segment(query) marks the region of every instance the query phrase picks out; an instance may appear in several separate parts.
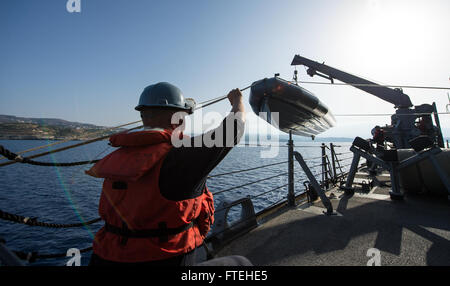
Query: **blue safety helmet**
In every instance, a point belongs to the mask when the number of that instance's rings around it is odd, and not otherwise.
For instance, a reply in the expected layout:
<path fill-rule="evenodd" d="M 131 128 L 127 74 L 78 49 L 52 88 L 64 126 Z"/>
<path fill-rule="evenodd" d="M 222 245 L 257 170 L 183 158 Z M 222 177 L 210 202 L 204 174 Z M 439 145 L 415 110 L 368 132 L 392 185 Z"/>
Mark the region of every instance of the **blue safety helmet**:
<path fill-rule="evenodd" d="M 183 110 L 190 114 L 193 113 L 195 106 L 195 101 L 192 99 L 185 99 L 180 89 L 173 85 L 169 83 L 165 82 L 160 82 L 155 84 L 147 86 L 142 93 L 140 97 L 139 102 L 135 109 L 139 111 L 146 107 L 166 107 L 178 109 Z"/>

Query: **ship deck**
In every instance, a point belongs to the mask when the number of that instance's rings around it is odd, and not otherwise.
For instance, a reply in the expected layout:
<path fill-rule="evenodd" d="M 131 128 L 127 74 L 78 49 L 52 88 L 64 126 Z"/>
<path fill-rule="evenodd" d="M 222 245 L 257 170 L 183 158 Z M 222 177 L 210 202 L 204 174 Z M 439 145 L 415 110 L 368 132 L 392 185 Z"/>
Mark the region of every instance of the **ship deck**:
<path fill-rule="evenodd" d="M 407 194 L 402 201 L 391 201 L 389 194 L 389 177 L 382 175 L 373 180 L 378 184 L 366 193 L 356 190 L 353 195 L 348 195 L 337 188 L 327 191 L 337 215 L 327 216 L 321 212 L 325 210 L 320 200 L 310 203 L 304 203 L 295 207 L 285 209 L 257 227 L 223 247 L 215 256 L 242 255 L 249 259 L 256 266 L 366 266 L 373 256 L 368 250 L 372 248 L 379 250 L 379 261 L 381 266 L 400 265 L 450 265 L 450 205 L 447 198 Z"/>

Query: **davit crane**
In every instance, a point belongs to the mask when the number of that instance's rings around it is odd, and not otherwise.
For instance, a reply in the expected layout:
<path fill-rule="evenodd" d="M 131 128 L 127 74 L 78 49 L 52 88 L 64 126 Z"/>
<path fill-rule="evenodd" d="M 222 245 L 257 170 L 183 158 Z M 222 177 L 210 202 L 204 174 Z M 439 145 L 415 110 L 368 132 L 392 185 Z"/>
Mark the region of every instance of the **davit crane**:
<path fill-rule="evenodd" d="M 396 112 L 391 117 L 391 124 L 382 128 L 385 141 L 392 143 L 396 149 L 402 149 L 411 148 L 409 141 L 419 136 L 424 135 L 428 136 L 434 143 L 440 147 L 444 147 L 444 143 L 440 126 L 439 119 L 435 103 L 413 106 L 409 96 L 403 93 L 402 89 L 398 88 L 393 89 L 370 81 L 309 59 L 296 54 L 291 65 L 303 65 L 308 67 L 307 74 L 311 76 L 316 75 L 327 79 L 334 83 L 334 79 L 336 79 L 375 96 L 394 105 Z M 433 123 L 432 115 L 434 115 L 435 126 Z"/>

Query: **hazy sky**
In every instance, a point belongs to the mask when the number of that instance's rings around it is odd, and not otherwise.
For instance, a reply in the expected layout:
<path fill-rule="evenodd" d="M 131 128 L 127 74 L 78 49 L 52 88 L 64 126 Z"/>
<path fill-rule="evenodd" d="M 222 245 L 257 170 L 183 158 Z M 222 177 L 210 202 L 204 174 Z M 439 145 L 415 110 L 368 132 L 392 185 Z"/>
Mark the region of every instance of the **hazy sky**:
<path fill-rule="evenodd" d="M 406 85 L 449 86 L 450 68 L 450 1 L 377 0 L 253 1 L 207 1 L 81 0 L 81 13 L 67 13 L 66 0 L 50 1 L 1 0 L 0 5 L 0 114 L 30 117 L 51 117 L 108 126 L 139 120 L 139 114 L 134 110 L 140 94 L 145 86 L 161 81 L 171 82 L 182 89 L 186 97 L 193 97 L 199 102 L 223 95 L 233 88 L 247 86 L 257 80 L 280 73 L 282 78 L 292 79 L 293 69 L 290 65 L 295 53 L 380 83 Z M 361 113 L 394 113 L 394 106 L 371 95 L 348 86 L 322 86 L 305 84 L 304 87 L 314 93 L 336 114 Z M 368 137 L 373 126 L 389 123 L 389 117 L 337 117 L 338 125 L 321 136 L 358 136 Z M 442 90 L 403 89 L 415 105 L 436 101 L 439 111 L 444 111 L 448 103 L 447 92 Z M 450 115 L 440 115 L 445 136 L 450 136 Z M 222 102 L 205 110 L 217 110 L 225 115 L 229 108 L 228 102 Z M 307 76 L 304 68 L 299 68 L 300 80 L 324 80 Z"/>

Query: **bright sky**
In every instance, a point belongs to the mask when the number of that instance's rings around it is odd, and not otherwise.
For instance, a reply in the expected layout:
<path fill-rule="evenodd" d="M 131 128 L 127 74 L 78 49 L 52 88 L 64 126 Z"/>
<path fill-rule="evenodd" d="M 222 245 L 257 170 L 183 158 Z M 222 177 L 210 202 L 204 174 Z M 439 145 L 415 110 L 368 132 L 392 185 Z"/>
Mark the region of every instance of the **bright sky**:
<path fill-rule="evenodd" d="M 290 65 L 294 55 L 298 54 L 380 83 L 403 85 L 449 86 L 450 68 L 450 0 L 401 1 L 391 0 L 362 0 L 268 1 L 264 0 L 226 1 L 143 1 L 81 0 L 81 13 L 67 13 L 66 0 L 50 1 L 1 0 L 0 8 L 0 114 L 30 117 L 50 117 L 107 126 L 112 126 L 140 119 L 134 108 L 145 86 L 161 81 L 171 82 L 182 89 L 186 97 L 193 97 L 199 102 L 223 95 L 233 88 L 247 86 L 257 80 L 280 73 L 282 78 L 292 79 L 293 69 Z M 361 113 L 394 113 L 393 105 L 352 87 L 308 85 L 304 87 L 314 93 L 336 114 Z M 372 126 L 390 123 L 389 117 L 337 117 L 338 125 L 321 136 L 369 137 Z M 445 111 L 448 100 L 446 90 L 403 89 L 415 105 L 436 102 L 439 111 Z M 450 115 L 440 115 L 445 137 L 450 135 Z M 229 109 L 228 101 L 206 108 L 225 114 Z M 300 79 L 323 81 L 319 78 L 309 78 L 304 69 L 299 68 Z"/>

